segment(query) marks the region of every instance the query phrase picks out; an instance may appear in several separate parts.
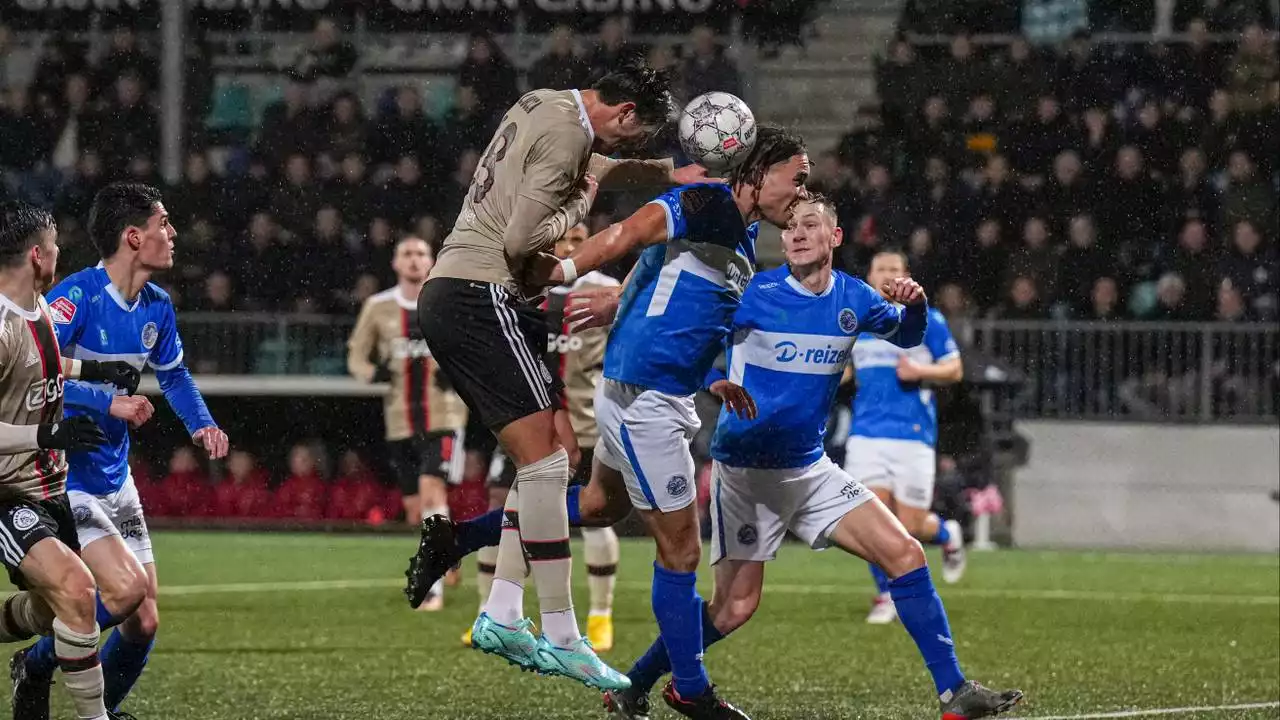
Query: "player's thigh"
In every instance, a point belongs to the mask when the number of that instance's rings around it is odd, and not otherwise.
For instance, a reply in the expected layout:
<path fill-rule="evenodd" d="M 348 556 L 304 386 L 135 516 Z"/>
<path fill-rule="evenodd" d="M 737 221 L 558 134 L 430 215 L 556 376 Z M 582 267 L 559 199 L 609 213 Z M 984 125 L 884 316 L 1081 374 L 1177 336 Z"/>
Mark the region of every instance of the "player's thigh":
<path fill-rule="evenodd" d="M 789 528 L 800 540 L 816 550 L 824 549 L 831 544 L 830 536 L 841 522 L 860 507 L 868 503 L 876 502 L 876 496 L 824 455 L 819 460 L 778 485 L 778 492 L 786 492 L 790 500 L 796 504 L 790 519 Z"/>
<path fill-rule="evenodd" d="M 925 564 L 923 550 L 919 542 L 910 536 L 898 518 L 876 498 L 863 503 L 843 517 L 828 534 L 829 543 L 880 567 L 892 577 L 897 577 Z"/>
<path fill-rule="evenodd" d="M 94 618 L 94 608 L 95 582 L 90 570 L 74 551 L 50 533 L 37 540 L 24 550 L 24 555 L 16 567 L 10 568 L 12 574 L 21 576 L 21 586 L 33 592 L 49 606 L 57 617 L 80 620 L 83 625 Z"/>
<path fill-rule="evenodd" d="M 913 509 L 927 513 L 932 506 L 936 475 L 936 452 L 926 444 L 912 441 L 885 441 L 894 443 L 890 451 L 894 460 L 890 469 L 894 476 L 893 489 L 895 503 L 898 515 L 902 518 L 906 509 Z"/>
<path fill-rule="evenodd" d="M 718 567 L 723 562 L 764 562 L 773 560 L 785 537 L 787 526 L 785 514 L 768 502 L 763 494 L 771 480 L 757 476 L 761 471 L 728 466 L 715 460 L 712 467 L 710 510 L 712 522 L 712 564 Z"/>
<path fill-rule="evenodd" d="M 722 633 L 727 633 L 742 626 L 754 615 L 760 604 L 766 563 L 758 561 L 723 559 L 715 565 L 713 596 L 710 609 L 715 627 Z"/>
<path fill-rule="evenodd" d="M 121 531 L 115 523 L 114 510 L 108 503 L 109 499 L 74 490 L 67 493 L 74 518 L 82 558 L 93 574 L 105 597 L 113 600 L 117 598 L 131 600 L 127 604 L 136 605 L 145 581 L 145 574 L 138 559 L 126 544 Z"/>

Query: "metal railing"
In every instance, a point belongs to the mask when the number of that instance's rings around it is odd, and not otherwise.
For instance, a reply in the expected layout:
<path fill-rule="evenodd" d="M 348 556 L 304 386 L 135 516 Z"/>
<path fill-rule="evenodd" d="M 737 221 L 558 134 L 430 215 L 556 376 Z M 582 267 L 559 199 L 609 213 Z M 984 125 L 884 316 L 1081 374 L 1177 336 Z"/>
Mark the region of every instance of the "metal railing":
<path fill-rule="evenodd" d="M 977 320 L 955 324 L 953 329 L 965 350 L 977 351 L 1026 379 L 1017 392 L 997 395 L 991 410 L 1005 417 L 1172 422 L 1276 422 L 1280 414 L 1280 328 L 1269 324 L 1027 321 Z M 355 319 L 347 317 L 261 313 L 186 313 L 179 316 L 189 367 L 200 374 L 344 376 L 346 341 Z"/>
<path fill-rule="evenodd" d="M 1276 422 L 1280 408 L 1280 328 L 1270 324 L 1017 321 L 975 320 L 955 328 L 966 347 L 978 350 L 1027 378 L 1019 392 L 999 398 L 995 410 L 1014 417 L 1167 422 Z"/>

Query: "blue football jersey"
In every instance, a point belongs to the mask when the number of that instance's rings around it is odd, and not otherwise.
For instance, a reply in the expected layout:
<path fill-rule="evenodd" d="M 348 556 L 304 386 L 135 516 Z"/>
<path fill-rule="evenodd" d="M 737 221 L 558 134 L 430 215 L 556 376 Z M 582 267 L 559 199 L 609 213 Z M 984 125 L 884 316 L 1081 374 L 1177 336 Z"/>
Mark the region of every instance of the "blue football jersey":
<path fill-rule="evenodd" d="M 665 210 L 667 223 L 667 241 L 644 250 L 625 290 L 606 347 L 604 374 L 609 379 L 677 395 L 695 394 L 721 350 L 743 292 L 754 271 L 757 223 L 745 227 L 727 184 L 695 184 L 674 189 L 651 201 Z"/>
<path fill-rule="evenodd" d="M 907 350 L 879 339 L 870 339 L 858 343 L 854 350 L 853 359 L 859 387 L 854 401 L 851 435 L 872 438 L 914 440 L 933 446 L 937 438 L 937 421 L 936 404 L 932 390 L 917 384 L 906 384 L 898 379 L 896 369 L 900 358 L 905 356 L 919 363 L 933 363 L 959 357 L 959 350 L 941 312 L 931 308 L 923 344 Z"/>
<path fill-rule="evenodd" d="M 821 458 L 828 415 L 852 348 L 860 333 L 872 333 L 909 345 L 920 343 L 924 323 L 903 323 L 906 314 L 860 280 L 835 271 L 826 291 L 819 296 L 806 289 L 785 266 L 758 274 L 749 285 L 734 319 L 726 360 L 728 380 L 743 387 L 756 400 L 758 418 L 746 421 L 722 409 L 712 442 L 712 457 L 734 467 L 763 468 L 792 468 L 808 466 Z"/>
<path fill-rule="evenodd" d="M 148 282 L 133 302 L 128 302 L 111 282 L 105 269 L 101 265 L 75 273 L 64 279 L 46 296 L 63 355 L 76 359 L 124 361 L 141 370 L 148 364 L 159 373 L 178 370 L 188 379 L 183 362 L 183 346 L 177 329 L 174 309 L 168 294 L 156 285 Z M 108 443 L 92 451 L 68 453 L 68 488 L 103 496 L 119 489 L 127 477 L 130 441 L 128 423 L 108 415 L 111 399 L 118 391 L 109 384 L 68 381 L 65 396 L 65 415 L 70 416 L 80 414 L 90 415 L 106 434 Z M 194 424 L 213 425 L 201 401 Z"/>

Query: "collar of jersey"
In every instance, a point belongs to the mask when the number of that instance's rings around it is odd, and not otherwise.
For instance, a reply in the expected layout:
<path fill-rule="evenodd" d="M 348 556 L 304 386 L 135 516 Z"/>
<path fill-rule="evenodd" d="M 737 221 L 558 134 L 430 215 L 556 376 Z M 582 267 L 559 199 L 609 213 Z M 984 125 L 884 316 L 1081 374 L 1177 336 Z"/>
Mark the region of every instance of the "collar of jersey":
<path fill-rule="evenodd" d="M 39 308 L 32 310 L 27 310 L 19 306 L 11 299 L 4 295 L 0 295 L 0 306 L 12 312 L 29 321 L 35 321 L 39 319 L 41 315 Z"/>
<path fill-rule="evenodd" d="M 111 280 L 105 269 L 104 262 L 100 262 L 96 267 L 102 271 L 106 279 L 105 290 L 115 303 L 122 309 L 127 312 L 131 312 L 136 309 L 140 302 L 141 295 L 131 303 L 127 302 Z"/>
<path fill-rule="evenodd" d="M 416 303 L 411 301 L 403 295 L 398 285 L 392 291 L 392 297 L 398 306 L 405 310 L 416 311 L 417 307 Z"/>
<path fill-rule="evenodd" d="M 578 106 L 580 123 L 586 131 L 592 144 L 595 138 L 595 133 L 589 119 L 580 90 L 574 89 L 571 92 Z"/>
<path fill-rule="evenodd" d="M 835 287 L 836 281 L 835 273 L 831 272 L 829 281 L 825 290 L 820 294 L 816 294 L 807 288 L 788 271 L 786 278 L 787 284 L 799 293 L 811 297 L 825 297 L 832 293 Z"/>

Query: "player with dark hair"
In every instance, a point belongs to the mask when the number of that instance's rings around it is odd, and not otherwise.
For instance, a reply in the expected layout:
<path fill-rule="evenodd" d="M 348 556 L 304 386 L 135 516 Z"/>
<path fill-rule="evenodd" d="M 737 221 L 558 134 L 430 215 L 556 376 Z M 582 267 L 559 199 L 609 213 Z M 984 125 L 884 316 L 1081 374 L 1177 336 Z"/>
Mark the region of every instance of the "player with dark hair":
<path fill-rule="evenodd" d="M 51 316 L 63 354 L 81 360 L 108 358 L 124 361 L 138 371 L 149 365 L 155 369 L 160 388 L 196 443 L 216 459 L 227 455 L 228 437 L 214 422 L 185 364 L 172 301 L 150 278 L 173 266 L 174 231 L 158 190 L 138 183 L 114 183 L 97 192 L 89 217 L 89 232 L 103 259 L 99 265 L 70 275 L 48 294 Z M 69 453 L 68 494 L 85 563 L 93 573 L 101 592 L 97 615 L 102 628 L 119 625 L 102 649 L 106 707 L 114 713 L 135 684 L 147 662 L 158 627 L 157 584 L 153 553 L 141 502 L 129 468 L 129 430 L 146 422 L 154 411 L 147 398 L 124 396 L 105 384 L 83 381 L 66 384 L 67 415 L 92 417 L 106 432 L 108 443 L 97 448 Z M 12 664 L 15 713 L 24 718 L 48 718 L 48 687 L 59 657 L 48 637 L 16 655 Z"/>
<path fill-rule="evenodd" d="M 386 439 L 390 463 L 399 483 L 407 521 L 416 526 L 426 517 L 448 514 L 448 480 L 462 476 L 461 451 L 453 457 L 466 417 L 460 398 L 442 380 L 419 329 L 417 318 L 419 292 L 433 264 L 432 250 L 424 239 L 409 234 L 396 243 L 392 264 L 397 280 L 396 286 L 366 299 L 348 341 L 347 368 L 353 376 L 366 382 L 389 382 L 390 389 L 383 399 Z M 418 609 L 435 612 L 443 607 L 443 582 L 438 582 Z"/>
<path fill-rule="evenodd" d="M 62 418 L 65 377 L 117 383 L 131 392 L 139 382 L 137 371 L 119 362 L 84 361 L 61 359 L 50 311 L 41 293 L 53 282 L 58 255 L 57 234 L 52 215 L 31 206 L 15 203 L 0 205 L 0 558 L 20 592 L 6 599 L 0 617 L 0 642 L 13 642 L 44 634 L 56 652 L 55 666 L 60 667 L 78 719 L 106 720 L 103 671 L 98 654 L 100 628 L 95 612 L 95 579 L 78 555 L 80 547 L 66 490 L 66 451 L 90 451 L 108 440 L 94 421 L 86 417 Z M 27 717 L 15 703 L 15 717 Z M 47 690 L 43 716 L 48 717 Z"/>
<path fill-rule="evenodd" d="M 497 437 L 505 455 L 516 464 L 516 481 L 505 503 L 512 529 L 499 545 L 496 572 L 488 602 L 473 628 L 473 646 L 527 669 L 570 677 L 596 688 L 617 688 L 627 679 L 601 662 L 579 631 L 570 593 L 571 562 L 563 497 L 573 470 L 554 417 L 559 408 L 552 376 L 543 359 L 545 328 L 527 283 L 533 260 L 585 218 L 599 185 L 677 184 L 705 179 L 705 170 L 694 165 L 676 171 L 669 161 L 610 160 L 599 154 L 640 146 L 666 123 L 672 109 L 667 75 L 636 64 L 605 76 L 592 90 L 536 90 L 525 94 L 503 117 L 480 162 L 456 222 L 419 297 L 419 319 L 425 339 L 441 369 L 468 407 Z M 406 594 L 416 607 L 436 580 L 430 549 L 436 527 L 449 527 L 443 519 L 424 522 L 423 540 L 409 567 Z M 535 638 L 522 614 L 523 582 L 530 571 L 538 591 L 543 637 Z"/>

